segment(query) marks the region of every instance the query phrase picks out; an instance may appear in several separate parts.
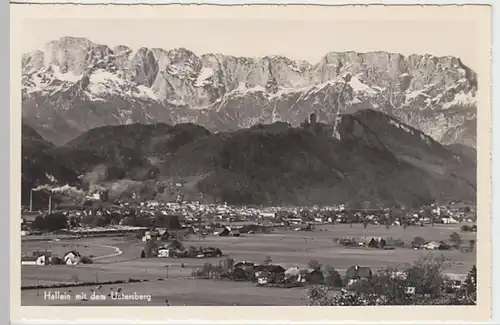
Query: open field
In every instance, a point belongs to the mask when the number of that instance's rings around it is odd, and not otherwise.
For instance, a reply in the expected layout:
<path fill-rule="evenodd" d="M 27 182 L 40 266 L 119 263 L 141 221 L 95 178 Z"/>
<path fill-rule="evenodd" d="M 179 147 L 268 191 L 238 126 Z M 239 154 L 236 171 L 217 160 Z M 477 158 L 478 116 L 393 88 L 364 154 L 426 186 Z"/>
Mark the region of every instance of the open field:
<path fill-rule="evenodd" d="M 217 263 L 220 258 L 200 259 L 187 259 L 159 258 L 143 259 L 139 258 L 143 243 L 125 238 L 98 238 L 73 240 L 74 245 L 86 245 L 89 250 L 88 254 L 95 256 L 109 254 L 101 245 L 112 246 L 120 249 L 123 253 L 119 255 L 96 260 L 94 264 L 73 266 L 22 266 L 22 284 L 27 285 L 51 283 L 70 283 L 92 281 L 104 281 L 136 279 L 149 279 L 151 282 L 118 285 L 124 289 L 153 295 L 153 304 L 163 304 L 165 299 L 170 299 L 172 304 L 205 305 L 231 305 L 236 302 L 245 305 L 302 305 L 303 289 L 260 288 L 248 283 L 189 279 L 193 268 L 201 267 L 206 262 Z M 210 236 L 203 240 L 194 240 L 184 241 L 184 246 L 216 246 L 236 261 L 247 260 L 262 263 L 267 255 L 276 263 L 285 267 L 294 266 L 305 266 L 312 258 L 323 264 L 330 264 L 343 275 L 348 267 L 356 264 L 370 267 L 374 270 L 387 266 L 396 267 L 413 261 L 427 254 L 443 255 L 448 259 L 446 273 L 465 275 L 475 263 L 476 254 L 457 251 L 422 251 L 409 249 L 383 250 L 364 248 L 346 248 L 334 243 L 334 238 L 346 236 L 378 236 L 399 238 L 409 243 L 415 236 L 420 236 L 428 240 L 447 240 L 453 231 L 459 232 L 466 247 L 469 239 L 475 239 L 475 233 L 460 233 L 458 225 L 437 225 L 433 227 L 410 227 L 405 230 L 400 227 L 386 228 L 382 226 L 369 226 L 366 230 L 360 225 L 329 225 L 320 227 L 314 232 L 301 232 L 277 230 L 269 234 L 255 234 L 238 237 L 222 237 Z M 36 290 L 22 290 L 23 304 L 47 304 L 52 302 L 36 296 Z M 146 302 L 111 301 L 112 304 L 150 304 Z M 26 249 L 32 250 L 38 243 L 27 243 Z M 72 291 L 91 290 L 87 287 L 75 287 Z M 91 304 L 102 304 L 102 302 L 89 301 L 80 303 Z M 180 267 L 181 263 L 185 263 L 185 268 Z M 56 289 L 62 291 L 68 289 Z"/>
<path fill-rule="evenodd" d="M 165 305 L 165 300 L 169 300 L 170 305 L 174 306 L 179 305 L 201 306 L 208 305 L 221 306 L 244 305 L 267 306 L 280 305 L 285 306 L 304 305 L 303 296 L 303 288 L 282 289 L 259 287 L 247 282 L 238 282 L 184 279 L 166 279 L 168 280 L 140 283 L 134 283 L 104 286 L 100 291 L 103 295 L 109 293 L 111 288 L 122 288 L 124 294 L 130 294 L 151 295 L 151 301 L 119 301 L 113 300 L 109 297 L 104 301 L 91 300 L 85 301 L 79 301 L 74 298 L 70 301 L 52 301 L 44 299 L 44 293 L 50 290 L 39 290 L 37 295 L 37 290 L 22 291 L 22 305 L 62 305 L 103 306 L 143 305 L 152 306 Z M 90 287 L 71 288 L 71 296 L 84 292 L 90 297 Z M 54 289 L 60 293 L 68 292 L 68 289 Z"/>
<path fill-rule="evenodd" d="M 77 251 L 83 256 L 97 257 L 102 256 L 110 255 L 116 252 L 114 248 L 108 245 L 101 245 L 93 243 L 80 243 L 76 241 L 68 241 L 63 240 L 59 241 L 40 242 L 34 241 L 23 242 L 21 250 L 22 254 L 30 256 L 32 252 L 41 251 L 51 251 L 53 255 L 57 256 L 62 258 L 66 252 L 71 251 Z"/>

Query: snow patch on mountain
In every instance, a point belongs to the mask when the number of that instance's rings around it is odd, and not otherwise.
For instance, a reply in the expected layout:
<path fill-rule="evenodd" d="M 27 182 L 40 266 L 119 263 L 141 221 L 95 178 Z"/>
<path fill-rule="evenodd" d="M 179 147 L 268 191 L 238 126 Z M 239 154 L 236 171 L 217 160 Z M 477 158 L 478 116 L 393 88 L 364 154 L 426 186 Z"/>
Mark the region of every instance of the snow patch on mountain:
<path fill-rule="evenodd" d="M 139 91 L 139 96 L 142 98 L 150 99 L 154 100 L 158 100 L 157 96 L 153 90 L 153 89 L 147 87 L 142 85 L 137 86 L 137 88 Z"/>
<path fill-rule="evenodd" d="M 60 67 L 52 64 L 51 66 L 50 64 L 50 68 L 53 72 L 53 76 L 59 80 L 64 81 L 72 82 L 76 82 L 80 80 L 82 77 L 82 75 L 75 75 L 74 73 L 70 72 L 62 73 Z"/>
<path fill-rule="evenodd" d="M 183 79 L 192 78 L 195 72 L 194 71 L 192 67 L 186 64 L 184 65 L 178 64 L 180 65 L 170 65 L 168 68 L 167 73 L 179 79 Z"/>
<path fill-rule="evenodd" d="M 276 93 L 269 94 L 269 98 L 272 98 L 270 99 L 285 97 L 292 94 L 296 94 L 301 93 L 308 89 L 307 87 L 299 88 L 284 88 L 280 87 Z"/>
<path fill-rule="evenodd" d="M 196 80 L 195 85 L 197 87 L 202 87 L 208 84 L 210 84 L 211 81 L 209 79 L 213 78 L 214 70 L 210 68 L 203 67 L 198 76 Z"/>
<path fill-rule="evenodd" d="M 401 121 L 432 136 L 436 141 L 475 143 L 473 123 L 476 115 L 477 76 L 457 58 L 419 55 L 404 56 L 396 53 L 374 52 L 365 53 L 345 52 L 330 52 L 316 64 L 288 59 L 281 56 L 270 56 L 259 58 L 236 57 L 220 54 L 207 54 L 199 56 L 184 48 L 170 50 L 141 48 L 136 50 L 126 46 L 109 47 L 78 38 L 65 38 L 51 42 L 50 50 L 27 53 L 23 56 L 22 92 L 27 114 L 42 125 L 49 125 L 56 117 L 70 124 L 79 123 L 92 127 L 100 123 L 77 121 L 81 114 L 71 113 L 75 96 L 83 100 L 105 102 L 117 102 L 132 109 L 135 121 L 154 120 L 176 121 L 185 119 L 199 123 L 213 131 L 221 127 L 241 127 L 257 120 L 261 123 L 269 123 L 278 119 L 297 125 L 314 111 L 323 123 L 333 123 L 340 104 L 345 111 L 373 108 L 388 112 Z M 53 114 L 47 111 L 41 121 L 35 109 L 39 105 L 52 108 Z M 151 109 L 155 105 L 179 108 L 160 110 Z M 109 120 L 124 123 L 125 119 L 112 116 Z M 95 112 L 95 122 L 107 112 Z M 66 115 L 57 115 L 64 110 Z"/>
<path fill-rule="evenodd" d="M 360 80 L 357 76 L 353 76 L 350 81 L 349 84 L 351 87 L 355 92 L 366 93 L 372 95 L 376 94 L 377 92 L 367 85 Z"/>
<path fill-rule="evenodd" d="M 443 105 L 443 109 L 448 109 L 454 106 L 466 106 L 477 105 L 477 100 L 474 96 L 473 97 L 471 92 L 466 93 L 462 92 L 456 94 L 455 95 L 452 101 L 448 102 Z"/>

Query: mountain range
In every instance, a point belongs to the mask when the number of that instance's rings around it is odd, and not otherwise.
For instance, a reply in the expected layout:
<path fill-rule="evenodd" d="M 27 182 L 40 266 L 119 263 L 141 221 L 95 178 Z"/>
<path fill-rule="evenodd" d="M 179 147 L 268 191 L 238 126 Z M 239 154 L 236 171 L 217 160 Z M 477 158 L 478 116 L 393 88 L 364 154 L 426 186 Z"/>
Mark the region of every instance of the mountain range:
<path fill-rule="evenodd" d="M 23 123 L 29 126 L 45 139 L 57 145 L 61 145 L 91 129 L 114 125 L 164 123 L 170 125 L 190 123 L 201 126 L 211 133 L 236 131 L 250 128 L 257 124 L 287 123 L 296 128 L 313 112 L 317 115 L 318 122 L 332 124 L 339 110 L 347 115 L 368 109 L 377 110 L 423 133 L 441 144 L 475 148 L 477 107 L 476 96 L 478 85 L 476 73 L 462 63 L 459 58 L 416 54 L 407 56 L 395 53 L 379 52 L 360 53 L 352 52 L 329 52 L 316 64 L 275 55 L 258 58 L 237 57 L 214 53 L 198 55 L 187 49 L 131 48 L 124 45 L 113 47 L 94 43 L 88 39 L 75 37 L 65 37 L 47 43 L 43 49 L 24 54 L 22 60 L 22 107 Z"/>
<path fill-rule="evenodd" d="M 30 188 L 42 185 L 52 188 L 67 184 L 66 190 L 96 186 L 108 188 L 111 198 L 137 195 L 142 198 L 173 199 L 181 194 L 187 199 L 236 204 L 283 205 L 302 205 L 348 203 L 353 207 L 361 207 L 367 202 L 375 206 L 399 204 L 415 207 L 437 201 L 453 200 L 476 201 L 476 172 L 475 149 L 456 144 L 445 146 L 419 130 L 389 115 L 373 109 L 365 109 L 341 115 L 338 130 L 339 138 L 332 137 L 332 125 L 309 120 L 296 127 L 284 122 L 256 125 L 231 131 L 211 132 L 202 126 L 189 123 L 170 125 L 166 123 L 113 125 L 94 128 L 61 145 L 57 145 L 43 138 L 36 130 L 24 123 L 22 145 L 22 202 L 28 204 Z M 41 193 L 36 200 L 41 200 Z"/>

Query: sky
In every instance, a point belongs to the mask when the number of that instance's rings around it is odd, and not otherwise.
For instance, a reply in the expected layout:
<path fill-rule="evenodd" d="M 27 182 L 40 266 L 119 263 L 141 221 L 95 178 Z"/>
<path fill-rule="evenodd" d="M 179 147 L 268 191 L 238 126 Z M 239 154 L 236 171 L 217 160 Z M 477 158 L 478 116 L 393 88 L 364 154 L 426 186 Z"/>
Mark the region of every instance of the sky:
<path fill-rule="evenodd" d="M 359 52 L 378 51 L 396 52 L 404 55 L 415 54 L 430 54 L 438 56 L 454 56 L 473 69 L 477 64 L 477 55 L 474 44 L 477 33 L 476 25 L 472 22 L 455 20 L 353 20 L 282 20 L 253 18 L 249 19 L 216 18 L 206 19 L 106 19 L 52 19 L 27 19 L 23 21 L 22 44 L 23 52 L 44 48 L 46 42 L 65 36 L 85 37 L 94 42 L 112 47 L 116 45 L 126 45 L 136 49 L 140 47 L 158 47 L 166 50 L 181 47 L 187 48 L 198 55 L 206 53 L 219 53 L 236 56 L 259 57 L 269 55 L 283 55 L 295 60 L 305 60 L 313 64 L 318 62 L 326 53 L 334 51 L 355 51 Z"/>

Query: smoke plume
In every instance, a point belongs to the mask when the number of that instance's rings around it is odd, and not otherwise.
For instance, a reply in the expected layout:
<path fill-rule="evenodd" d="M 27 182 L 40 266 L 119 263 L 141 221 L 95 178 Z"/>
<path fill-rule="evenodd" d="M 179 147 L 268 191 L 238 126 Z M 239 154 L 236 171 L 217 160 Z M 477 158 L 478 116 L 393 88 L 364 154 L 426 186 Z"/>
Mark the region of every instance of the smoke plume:
<path fill-rule="evenodd" d="M 65 184 L 67 185 L 65 185 L 58 187 L 54 187 L 49 190 L 50 192 L 60 194 L 72 195 L 76 195 L 80 196 L 85 194 L 84 191 L 72 186 Z"/>
<path fill-rule="evenodd" d="M 79 200 L 83 199 L 85 196 L 85 192 L 82 190 L 67 184 L 62 186 L 53 186 L 45 184 L 32 189 L 32 191 L 44 191 L 49 192 L 52 196 L 53 194 L 57 195 L 61 195 L 66 197 L 70 197 L 74 199 Z"/>
<path fill-rule="evenodd" d="M 53 187 L 47 184 L 43 184 L 45 185 L 40 185 L 35 188 L 32 189 L 32 191 L 40 191 L 45 190 L 50 191 L 52 188 Z"/>
<path fill-rule="evenodd" d="M 117 199 L 124 195 L 130 195 L 134 192 L 136 191 L 140 191 L 144 186 L 145 185 L 141 182 L 127 179 L 122 179 L 111 184 L 109 188 L 109 194 L 110 198 Z"/>
<path fill-rule="evenodd" d="M 83 178 L 83 182 L 89 185 L 89 187 L 92 187 L 105 180 L 106 180 L 107 176 L 107 168 L 106 166 L 101 164 L 101 165 L 96 166 L 92 171 L 85 174 Z"/>
<path fill-rule="evenodd" d="M 104 191 L 108 190 L 107 189 L 106 187 L 100 184 L 101 182 L 105 181 L 108 175 L 107 171 L 107 167 L 102 164 L 97 166 L 90 172 L 89 172 L 83 176 L 82 180 L 88 187 L 89 192 Z"/>

